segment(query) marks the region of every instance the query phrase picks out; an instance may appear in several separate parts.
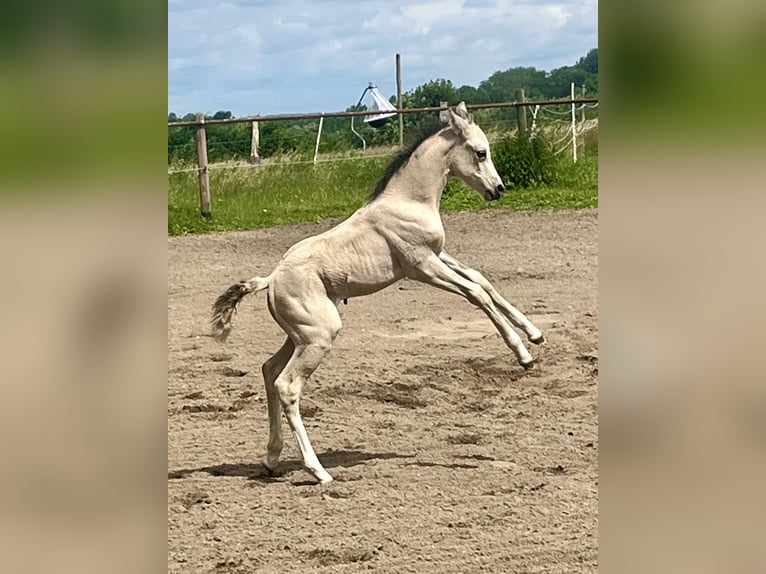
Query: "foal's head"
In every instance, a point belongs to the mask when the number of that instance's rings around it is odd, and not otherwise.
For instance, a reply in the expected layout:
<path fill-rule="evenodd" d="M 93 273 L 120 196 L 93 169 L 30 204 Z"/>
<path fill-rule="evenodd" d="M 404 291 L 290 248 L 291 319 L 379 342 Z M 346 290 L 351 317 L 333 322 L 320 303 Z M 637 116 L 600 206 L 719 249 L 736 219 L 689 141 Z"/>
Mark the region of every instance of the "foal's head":
<path fill-rule="evenodd" d="M 459 178 L 487 200 L 495 200 L 499 198 L 504 188 L 502 180 L 493 164 L 488 139 L 484 133 L 473 120 L 473 116 L 469 114 L 463 101 L 453 109 L 449 107 L 448 114 L 449 124 L 458 140 L 458 144 L 453 146 L 448 155 L 449 174 Z"/>

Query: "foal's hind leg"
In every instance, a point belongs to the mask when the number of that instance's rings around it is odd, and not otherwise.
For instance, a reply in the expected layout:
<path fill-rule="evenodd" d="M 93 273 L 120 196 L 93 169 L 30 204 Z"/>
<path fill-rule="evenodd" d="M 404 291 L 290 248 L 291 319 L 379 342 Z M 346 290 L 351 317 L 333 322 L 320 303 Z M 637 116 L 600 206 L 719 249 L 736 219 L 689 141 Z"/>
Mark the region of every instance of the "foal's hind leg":
<path fill-rule="evenodd" d="M 449 267 L 467 279 L 476 283 L 484 289 L 501 312 L 510 320 L 512 324 L 521 329 L 525 332 L 531 342 L 535 344 L 540 344 L 545 342 L 545 338 L 542 333 L 525 315 L 503 298 L 488 279 L 478 271 L 463 264 L 442 250 L 438 257 Z"/>
<path fill-rule="evenodd" d="M 281 407 L 278 393 L 275 386 L 276 379 L 284 369 L 293 353 L 295 348 L 289 337 L 279 350 L 263 364 L 262 371 L 264 379 L 267 401 L 269 421 L 269 436 L 266 455 L 263 461 L 264 465 L 270 473 L 276 469 L 283 446 L 281 423 Z"/>
<path fill-rule="evenodd" d="M 295 343 L 295 349 L 289 361 L 275 382 L 275 386 L 284 411 L 301 452 L 304 466 L 322 485 L 334 480 L 320 463 L 314 451 L 303 423 L 299 408 L 300 396 L 303 385 L 319 365 L 331 346 L 341 326 L 341 320 L 336 306 L 323 295 L 299 301 L 299 305 L 289 305 L 286 311 L 280 307 L 279 320 L 280 324 Z"/>

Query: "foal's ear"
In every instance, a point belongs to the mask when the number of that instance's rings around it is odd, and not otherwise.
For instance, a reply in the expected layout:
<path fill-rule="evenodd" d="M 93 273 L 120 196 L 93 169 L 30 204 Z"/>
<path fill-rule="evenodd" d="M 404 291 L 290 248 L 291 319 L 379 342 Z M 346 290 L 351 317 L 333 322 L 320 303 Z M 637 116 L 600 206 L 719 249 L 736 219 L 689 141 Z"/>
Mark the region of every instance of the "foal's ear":
<path fill-rule="evenodd" d="M 469 113 L 467 109 L 464 101 L 461 101 L 455 108 L 455 113 L 470 123 L 473 123 L 473 116 Z"/>
<path fill-rule="evenodd" d="M 468 112 L 464 102 L 461 101 L 455 108 L 449 108 L 449 122 L 452 128 L 459 134 L 466 136 L 468 127 L 473 121 L 473 117 Z"/>

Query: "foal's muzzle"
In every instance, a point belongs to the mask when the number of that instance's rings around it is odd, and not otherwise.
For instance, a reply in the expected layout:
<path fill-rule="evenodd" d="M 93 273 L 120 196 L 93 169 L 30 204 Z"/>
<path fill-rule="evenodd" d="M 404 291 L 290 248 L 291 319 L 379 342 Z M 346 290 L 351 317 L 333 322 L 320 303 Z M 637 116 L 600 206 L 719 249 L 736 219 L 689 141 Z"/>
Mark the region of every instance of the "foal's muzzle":
<path fill-rule="evenodd" d="M 505 188 L 503 184 L 499 183 L 494 189 L 486 189 L 486 199 L 489 201 L 493 201 L 499 199 L 501 195 Z"/>

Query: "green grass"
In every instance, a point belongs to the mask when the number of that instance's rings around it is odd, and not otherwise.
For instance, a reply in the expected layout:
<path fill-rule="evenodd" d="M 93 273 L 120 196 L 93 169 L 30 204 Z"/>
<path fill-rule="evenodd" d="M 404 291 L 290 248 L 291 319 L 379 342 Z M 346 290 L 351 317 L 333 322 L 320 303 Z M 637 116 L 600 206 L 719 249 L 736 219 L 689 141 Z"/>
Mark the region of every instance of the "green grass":
<path fill-rule="evenodd" d="M 465 209 L 508 208 L 519 210 L 550 209 L 570 209 L 596 207 L 598 203 L 598 156 L 592 155 L 580 159 L 575 165 L 569 158 L 557 158 L 551 166 L 552 176 L 552 183 L 546 186 L 523 188 L 508 188 L 498 201 L 487 202 L 458 180 L 450 180 L 442 198 L 441 207 L 443 211 L 457 211 Z"/>
<path fill-rule="evenodd" d="M 199 212 L 198 180 L 195 171 L 169 175 L 168 208 L 168 235 L 248 229 L 291 223 L 312 222 L 331 217 L 347 217 L 363 203 L 383 173 L 388 158 L 365 158 L 356 160 L 309 164 L 277 165 L 211 170 L 210 177 L 212 219 L 203 219 Z M 486 208 L 541 209 L 561 209 L 595 207 L 597 203 L 598 160 L 596 155 L 583 157 L 576 165 L 566 158 L 556 158 L 553 183 L 547 187 L 510 189 L 496 202 L 487 202 L 455 179 L 450 182 L 442 200 L 442 211 Z"/>

